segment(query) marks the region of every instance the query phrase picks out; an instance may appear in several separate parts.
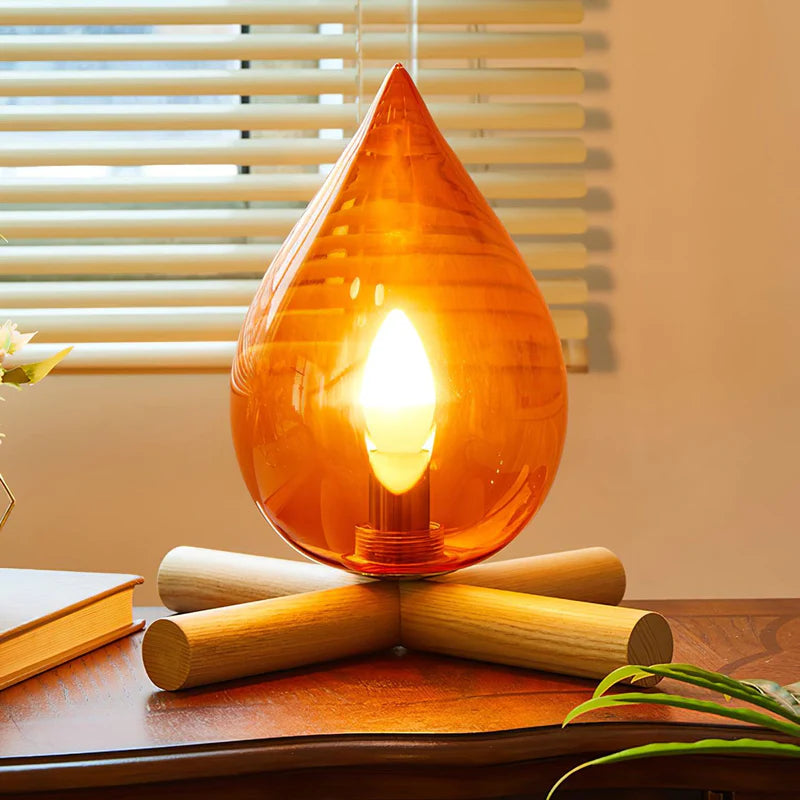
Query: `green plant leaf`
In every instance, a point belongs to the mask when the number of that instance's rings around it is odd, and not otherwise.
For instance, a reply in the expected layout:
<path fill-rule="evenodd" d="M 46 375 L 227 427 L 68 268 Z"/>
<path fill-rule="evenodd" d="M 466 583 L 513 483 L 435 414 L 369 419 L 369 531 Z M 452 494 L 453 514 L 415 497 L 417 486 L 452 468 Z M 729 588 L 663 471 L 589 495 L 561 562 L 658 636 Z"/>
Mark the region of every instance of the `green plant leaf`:
<path fill-rule="evenodd" d="M 638 676 L 651 674 L 669 678 L 720 693 L 728 700 L 733 697 L 765 709 L 794 722 L 800 720 L 800 716 L 791 708 L 772 697 L 768 696 L 746 682 L 739 681 L 722 674 L 702 669 L 693 665 L 676 663 L 647 666 L 632 665 L 619 668 L 608 675 L 595 690 L 594 697 L 599 696 L 620 681 L 631 676 Z"/>
<path fill-rule="evenodd" d="M 595 698 L 603 695 L 610 688 L 616 684 L 624 680 L 630 680 L 634 682 L 639 679 L 657 674 L 652 667 L 648 667 L 636 665 L 625 665 L 614 670 L 605 677 L 598 685 L 593 695 Z M 655 665 L 658 667 L 663 667 L 668 665 Z"/>
<path fill-rule="evenodd" d="M 748 681 L 738 680 L 724 674 L 703 669 L 691 664 L 683 664 L 678 663 L 674 664 L 663 665 L 685 676 L 685 679 L 694 678 L 706 679 L 712 681 L 717 682 L 735 689 L 742 689 L 746 691 L 754 690 L 756 694 L 761 694 L 758 690 L 748 686 Z"/>
<path fill-rule="evenodd" d="M 773 700 L 788 711 L 790 715 L 796 719 L 800 720 L 800 700 L 786 687 L 782 686 L 776 682 L 762 679 L 749 679 L 739 681 L 746 686 L 752 687 L 761 694 Z"/>
<path fill-rule="evenodd" d="M 798 721 L 800 717 L 800 703 L 796 709 L 790 702 L 784 703 L 777 697 L 770 696 L 768 692 L 762 692 L 756 685 L 759 680 L 738 680 L 720 673 L 707 671 L 690 664 L 669 665 L 675 668 L 685 677 L 679 679 L 701 686 L 707 685 L 701 681 L 706 681 L 717 686 L 716 691 L 724 692 L 770 711 L 793 721 Z M 785 688 L 771 682 L 764 682 L 780 688 Z M 709 684 L 706 688 L 715 688 Z"/>
<path fill-rule="evenodd" d="M 21 365 L 5 372 L 2 377 L 2 382 L 6 384 L 33 384 L 39 382 L 50 373 L 54 367 L 70 353 L 73 348 L 71 346 L 64 349 L 47 359 L 30 364 Z"/>
<path fill-rule="evenodd" d="M 800 738 L 800 725 L 778 719 L 750 709 L 721 705 L 715 702 L 662 693 L 653 693 L 634 692 L 622 694 L 599 697 L 586 701 L 570 711 L 564 721 L 564 727 L 578 716 L 593 710 L 633 704 L 650 704 L 663 705 L 713 714 L 773 729 L 788 735 Z"/>
<path fill-rule="evenodd" d="M 658 743 L 630 748 L 580 764 L 561 777 L 549 791 L 546 800 L 550 800 L 558 788 L 573 774 L 588 767 L 604 764 L 616 763 L 648 757 L 678 755 L 752 755 L 800 758 L 800 746 L 775 742 L 767 740 L 758 740 L 743 738 L 732 740 L 711 739 L 688 743 Z"/>

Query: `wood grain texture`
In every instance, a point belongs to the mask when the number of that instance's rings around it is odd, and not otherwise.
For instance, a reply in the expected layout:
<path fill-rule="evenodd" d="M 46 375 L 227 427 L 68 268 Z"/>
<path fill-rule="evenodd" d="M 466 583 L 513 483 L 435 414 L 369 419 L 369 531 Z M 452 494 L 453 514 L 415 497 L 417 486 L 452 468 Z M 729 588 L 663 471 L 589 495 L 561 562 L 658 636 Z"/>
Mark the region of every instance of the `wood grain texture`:
<path fill-rule="evenodd" d="M 158 574 L 158 591 L 163 604 L 174 611 L 188 612 L 300 593 L 365 583 L 370 580 L 347 572 L 304 561 L 295 561 L 197 547 L 181 546 L 171 550 L 163 557 Z"/>
<path fill-rule="evenodd" d="M 154 690 L 143 669 L 140 651 L 143 634 L 136 634 L 0 692 L 0 795 L 43 791 L 42 798 L 69 786 L 78 798 L 164 798 L 222 796 L 228 799 L 318 796 L 332 800 L 418 798 L 433 800 L 514 796 L 540 797 L 556 776 L 588 755 L 652 741 L 741 736 L 742 725 L 665 707 L 611 708 L 561 729 L 562 719 L 573 706 L 590 697 L 595 681 L 422 653 L 389 651 L 176 694 Z M 800 600 L 637 601 L 636 605 L 666 614 L 675 635 L 675 658 L 742 677 L 763 676 L 787 684 L 800 676 Z M 608 793 L 589 797 L 646 798 L 640 787 L 711 789 L 758 793 L 758 799 L 796 796 L 797 763 L 754 759 L 708 758 L 634 762 L 619 769 L 594 769 L 575 777 L 574 790 L 607 787 Z M 150 609 L 149 620 L 163 615 L 164 609 Z"/>
<path fill-rule="evenodd" d="M 348 586 L 201 611 L 158 620 L 151 625 L 145 635 L 142 654 L 148 675 L 159 688 L 174 690 L 301 666 L 387 648 L 399 641 L 399 603 L 396 585 L 389 583 L 373 583 L 368 585 Z"/>
<path fill-rule="evenodd" d="M 328 589 L 192 612 L 155 622 L 146 633 L 143 650 L 146 671 L 158 688 L 177 690 L 330 660 L 396 645 L 454 656 L 477 659 L 597 679 L 622 664 L 668 662 L 672 652 L 672 639 L 668 624 L 658 613 L 453 583 L 442 584 L 426 581 L 385 581 Z M 646 678 L 641 685 L 654 685 L 658 678 Z M 510 574 L 525 575 L 525 564 Z M 494 581 L 502 583 L 502 573 Z"/>
<path fill-rule="evenodd" d="M 400 623 L 402 644 L 412 649 L 591 678 L 600 678 L 619 666 L 630 663 L 662 663 L 671 660 L 673 642 L 668 623 L 657 613 L 613 606 L 607 606 L 458 584 L 438 585 L 422 581 L 400 584 Z"/>
<path fill-rule="evenodd" d="M 593 547 L 481 564 L 433 579 L 437 582 L 465 584 L 587 602 L 618 605 L 624 596 L 626 585 L 626 576 L 623 564 L 613 552 L 604 547 Z"/>
<path fill-rule="evenodd" d="M 162 561 L 158 575 L 159 595 L 164 605 L 175 611 L 188 612 L 299 593 L 364 583 L 370 580 L 344 571 L 316 564 L 194 547 L 182 546 L 169 551 Z M 595 547 L 482 564 L 434 579 L 443 583 L 454 582 L 597 603 L 618 604 L 624 595 L 626 581 L 624 567 L 618 558 L 606 548 Z"/>

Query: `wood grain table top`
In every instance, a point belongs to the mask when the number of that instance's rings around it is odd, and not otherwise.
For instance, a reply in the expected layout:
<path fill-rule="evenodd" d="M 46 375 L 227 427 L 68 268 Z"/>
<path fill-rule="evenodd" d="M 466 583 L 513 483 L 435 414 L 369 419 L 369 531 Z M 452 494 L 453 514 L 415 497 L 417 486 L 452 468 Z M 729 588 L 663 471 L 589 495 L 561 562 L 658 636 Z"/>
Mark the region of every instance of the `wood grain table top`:
<path fill-rule="evenodd" d="M 653 741 L 742 735 L 737 723 L 664 707 L 646 707 L 594 713 L 562 730 L 561 723 L 569 710 L 592 694 L 593 681 L 411 652 L 388 652 L 177 693 L 160 692 L 146 678 L 140 656 L 142 634 L 136 634 L 0 692 L 0 793 L 159 783 L 170 780 L 213 780 L 246 773 L 274 773 L 277 787 L 288 773 L 361 770 L 364 775 L 395 767 L 490 772 L 531 761 L 561 760 Z M 766 677 L 786 684 L 800 679 L 800 599 L 762 600 L 638 601 L 635 605 L 665 613 L 677 640 L 674 660 L 691 662 L 738 677 Z M 150 620 L 164 613 L 163 609 L 140 609 Z M 480 796 L 433 792 L 427 796 Z"/>

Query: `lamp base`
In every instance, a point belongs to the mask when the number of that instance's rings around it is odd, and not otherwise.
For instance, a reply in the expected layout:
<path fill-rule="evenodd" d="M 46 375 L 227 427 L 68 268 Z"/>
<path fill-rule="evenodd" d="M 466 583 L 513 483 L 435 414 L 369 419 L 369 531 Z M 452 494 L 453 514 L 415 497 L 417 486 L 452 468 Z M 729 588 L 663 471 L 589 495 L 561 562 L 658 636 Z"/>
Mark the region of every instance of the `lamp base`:
<path fill-rule="evenodd" d="M 355 655 L 399 644 L 414 649 L 598 679 L 620 665 L 664 663 L 672 658 L 672 636 L 667 620 L 654 612 L 492 588 L 503 584 L 503 561 L 464 569 L 464 583 L 458 583 L 461 572 L 450 573 L 445 581 L 363 581 L 339 572 L 350 584 L 183 614 L 155 621 L 146 633 L 142 650 L 145 667 L 151 680 L 162 689 L 175 690 Z M 549 566 L 572 575 L 564 584 L 581 591 L 580 568 L 596 595 L 598 572 L 619 586 L 619 560 L 601 547 L 509 562 L 514 568 L 506 571 L 516 586 L 524 585 L 524 573 L 531 573 L 527 586 L 547 587 L 547 569 L 542 569 L 542 558 Z M 296 586 L 312 590 L 316 574 L 322 586 L 331 586 L 338 570 L 301 564 L 307 573 Z M 219 584 L 220 563 L 201 556 L 200 561 L 208 565 L 209 578 Z M 255 559 L 280 565 L 280 560 L 222 554 L 233 564 L 239 559 Z M 298 562 L 282 562 L 290 575 Z M 163 563 L 158 584 L 164 598 L 163 569 Z M 201 554 L 215 552 L 181 548 Z M 478 586 L 482 574 L 488 586 Z M 622 592 L 610 595 L 616 603 Z"/>

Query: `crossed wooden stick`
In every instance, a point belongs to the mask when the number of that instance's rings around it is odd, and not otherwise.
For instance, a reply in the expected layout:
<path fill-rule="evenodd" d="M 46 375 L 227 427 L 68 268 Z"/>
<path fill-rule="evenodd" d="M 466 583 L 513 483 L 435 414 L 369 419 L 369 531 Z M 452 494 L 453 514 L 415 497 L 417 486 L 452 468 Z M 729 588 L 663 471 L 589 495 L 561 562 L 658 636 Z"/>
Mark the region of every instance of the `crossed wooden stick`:
<path fill-rule="evenodd" d="M 163 604 L 180 614 L 155 621 L 146 632 L 142 653 L 148 676 L 160 689 L 174 690 L 316 663 L 402 645 L 413 649 L 598 679 L 623 663 L 652 664 L 671 660 L 673 639 L 667 621 L 657 613 L 618 606 L 625 591 L 625 571 L 619 559 L 606 548 L 597 547 L 478 565 L 429 580 L 377 581 L 316 564 L 182 546 L 167 553 L 159 569 L 158 586 Z"/>

